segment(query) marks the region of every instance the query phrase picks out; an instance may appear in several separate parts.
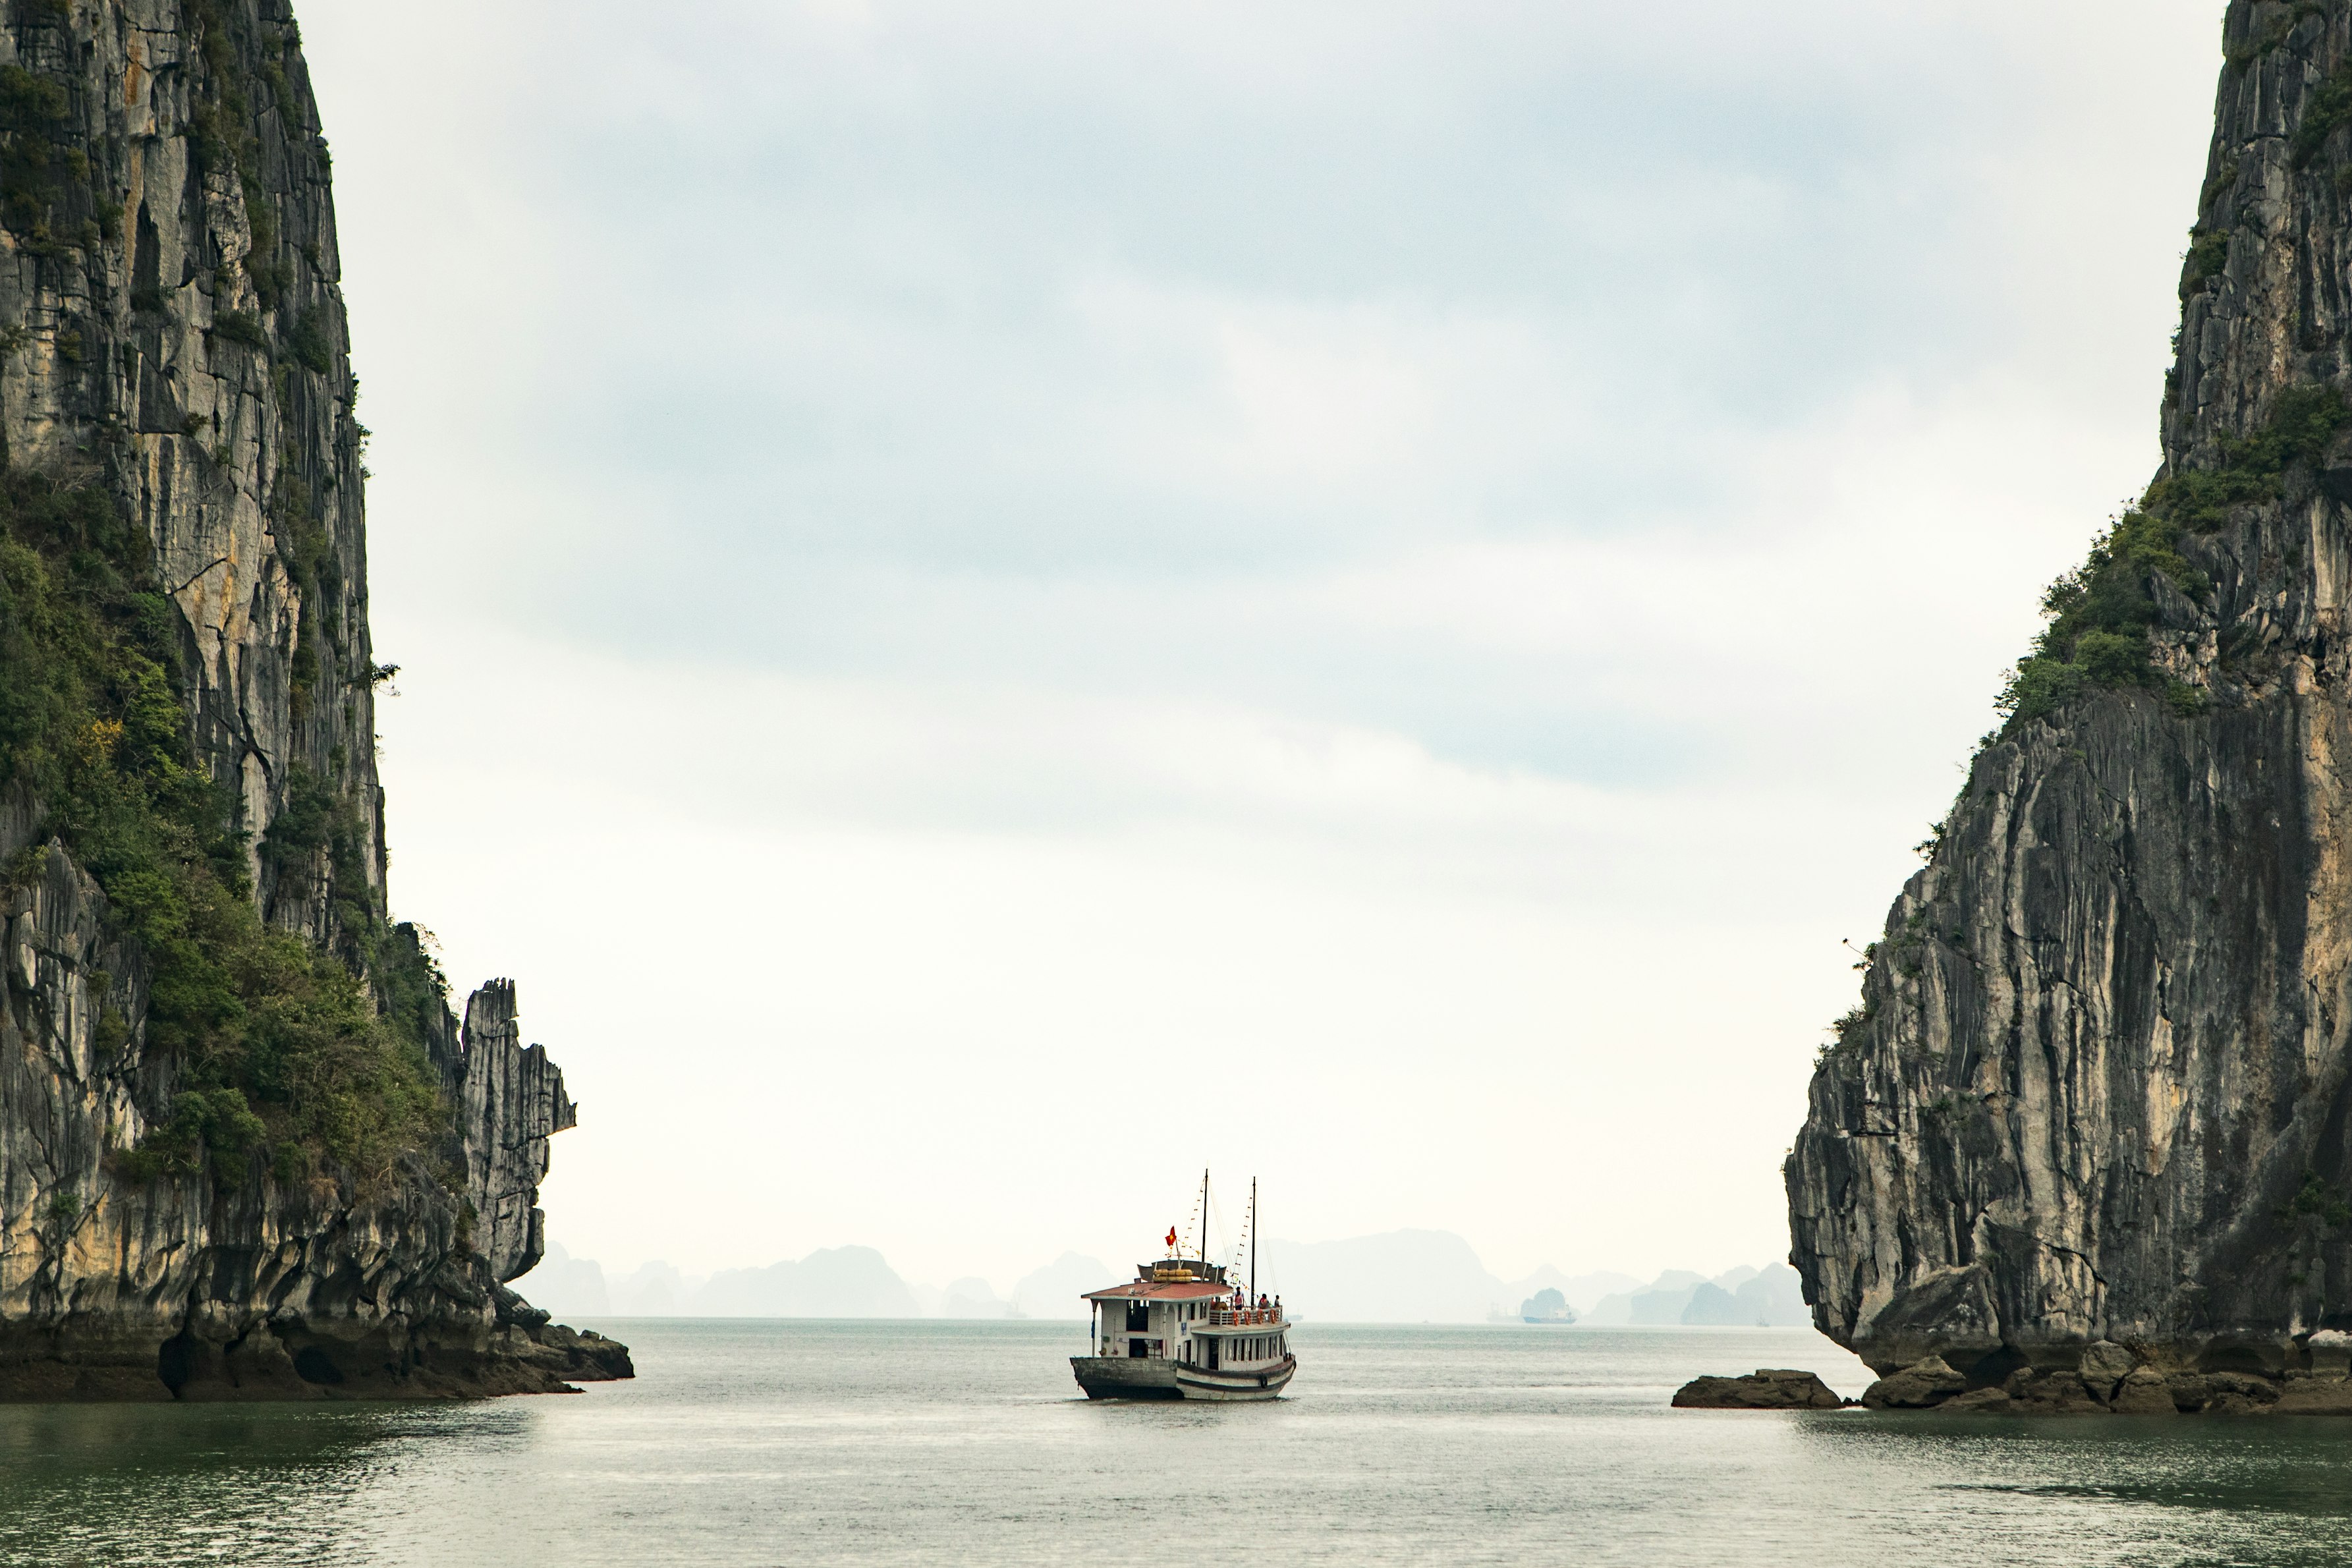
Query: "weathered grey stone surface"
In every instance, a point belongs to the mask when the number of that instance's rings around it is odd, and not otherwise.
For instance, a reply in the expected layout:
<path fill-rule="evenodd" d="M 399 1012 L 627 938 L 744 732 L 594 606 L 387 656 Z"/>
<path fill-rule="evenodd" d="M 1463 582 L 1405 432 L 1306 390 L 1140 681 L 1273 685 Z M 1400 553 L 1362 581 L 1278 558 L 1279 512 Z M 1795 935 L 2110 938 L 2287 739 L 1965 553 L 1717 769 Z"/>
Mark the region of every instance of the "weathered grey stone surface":
<path fill-rule="evenodd" d="M 2178 1414 L 2178 1407 L 2165 1377 L 2152 1367 L 2137 1367 L 2120 1380 L 2108 1398 L 2109 1408 L 2123 1415 L 2168 1415 Z"/>
<path fill-rule="evenodd" d="M 2060 1370 L 2044 1370 L 2028 1367 L 2013 1372 L 2002 1387 L 2009 1399 L 2008 1413 L 2031 1415 L 2094 1414 L 2103 1412 L 2106 1407 L 2077 1373 Z"/>
<path fill-rule="evenodd" d="M 147 531 L 194 679 L 189 721 L 202 763 L 233 789 L 262 911 L 276 925 L 333 944 L 348 909 L 384 910 L 383 804 L 376 775 L 362 461 L 326 147 L 286 0 L 218 0 L 209 48 L 193 0 L 0 0 L 0 61 L 63 86 L 68 109 L 55 139 L 86 164 L 45 236 L 0 229 L 0 457 L 74 482 L 110 488 Z M 498 981 L 431 1030 L 428 1047 L 456 1116 L 447 1147 L 414 1152 L 382 1171 L 131 1184 L 112 1163 L 171 1104 L 172 1065 L 143 1051 L 146 971 L 142 954 L 111 937 L 98 886 L 58 849 L 0 896 L 0 1398 L 433 1396 L 559 1389 L 569 1379 L 628 1375 L 623 1347 L 553 1325 L 503 1286 L 536 1263 L 544 1243 L 536 1198 L 551 1137 L 576 1119 L 559 1071 L 519 1034 L 512 984 Z M 357 805 L 358 856 L 272 846 L 269 831 L 305 782 Z M 231 134 L 251 136 L 250 184 L 222 155 L 200 156 L 199 114 L 229 88 Z M 37 833 L 38 802 L 0 799 L 0 859 L 12 859 Z"/>
<path fill-rule="evenodd" d="M 2185 1413 L 2261 1414 L 2280 1404 L 2288 1382 L 2241 1373 L 2176 1373 L 2167 1381 L 2177 1408 Z"/>
<path fill-rule="evenodd" d="M 2137 1369 L 2137 1358 L 2123 1346 L 2103 1341 L 2085 1348 L 2076 1368 L 2077 1373 L 2090 1391 L 2102 1401 L 2111 1400 L 2118 1385 Z"/>
<path fill-rule="evenodd" d="M 1968 1380 L 1939 1357 L 1931 1356 L 1874 1383 L 1864 1394 L 1862 1403 L 1871 1409 L 1926 1408 L 1937 1405 L 1968 1388 Z"/>
<path fill-rule="evenodd" d="M 1822 1062 L 1787 1172 L 1795 1262 L 1821 1329 L 1884 1372 L 1939 1353 L 1979 1386 L 2011 1380 L 2011 1403 L 2069 1409 L 2118 1385 L 2105 1348 L 2085 1384 L 2085 1350 L 2108 1341 L 2170 1374 L 2180 1409 L 2267 1408 L 2293 1373 L 2346 1359 L 2311 1336 L 2352 1325 L 2352 436 L 2320 461 L 2289 469 L 2280 500 L 2240 505 L 2217 531 L 2183 537 L 2180 550 L 2214 584 L 2200 602 L 2154 578 L 2161 619 L 2151 638 L 2167 674 L 2204 694 L 2206 711 L 2182 717 L 2158 690 L 2097 691 L 1984 749 L 1928 862 L 1896 900 L 1864 985 L 1863 1016 Z M 2184 279 L 2185 319 L 2162 423 L 2167 471 L 2211 465 L 2227 441 L 2258 432 L 2288 386 L 2352 384 L 2352 198 L 2336 179 L 2352 156 L 2352 124 L 2299 166 L 2294 138 L 2352 51 L 2352 5 L 2233 1 L 2200 229 L 2229 236 L 2219 273 Z"/>
<path fill-rule="evenodd" d="M 562 1078 L 541 1046 L 522 1046 L 513 981 L 493 980 L 472 994 L 467 1005 L 460 1068 L 451 1076 L 456 1120 L 464 1139 L 467 1180 L 478 1215 L 475 1246 L 488 1259 L 499 1280 L 512 1279 L 536 1266 L 545 1254 L 544 1215 L 535 1206 L 539 1184 L 549 1170 L 549 1138 L 576 1125 L 576 1109 L 565 1092 Z"/>
<path fill-rule="evenodd" d="M 1769 1369 L 1738 1377 L 1700 1377 L 1685 1385 L 1673 1398 L 1673 1407 L 1688 1409 L 1749 1410 L 1837 1409 L 1846 1403 L 1813 1373 L 1799 1370 Z"/>

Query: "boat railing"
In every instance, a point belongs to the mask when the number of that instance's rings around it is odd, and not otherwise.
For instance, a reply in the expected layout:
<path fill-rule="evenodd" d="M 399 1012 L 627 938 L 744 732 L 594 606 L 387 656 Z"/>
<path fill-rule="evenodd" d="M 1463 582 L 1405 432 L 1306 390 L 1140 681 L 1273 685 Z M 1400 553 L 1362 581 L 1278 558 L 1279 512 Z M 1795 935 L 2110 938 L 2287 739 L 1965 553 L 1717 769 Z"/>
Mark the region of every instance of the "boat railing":
<path fill-rule="evenodd" d="M 1209 1327 L 1223 1327 L 1274 1325 L 1283 1322 L 1283 1315 L 1279 1310 L 1271 1309 L 1213 1309 L 1208 1317 Z"/>

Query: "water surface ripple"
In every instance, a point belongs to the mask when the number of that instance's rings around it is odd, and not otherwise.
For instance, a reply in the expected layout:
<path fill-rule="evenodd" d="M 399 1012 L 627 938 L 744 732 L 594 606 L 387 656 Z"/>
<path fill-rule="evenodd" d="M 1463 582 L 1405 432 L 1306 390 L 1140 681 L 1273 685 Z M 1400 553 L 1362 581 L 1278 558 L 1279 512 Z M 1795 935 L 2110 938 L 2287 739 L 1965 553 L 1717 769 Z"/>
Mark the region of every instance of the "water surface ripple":
<path fill-rule="evenodd" d="M 1083 1346 L 1083 1328 L 1057 1325 L 703 1321 L 600 1324 L 635 1347 L 643 1378 L 582 1395 L 444 1408 L 368 1406 L 0 1407 L 0 1563 L 490 1565 L 1122 1563 L 1225 1549 L 1264 1563 L 1879 1564 L 1932 1554 L 1939 1568 L 2002 1564 L 2284 1567 L 2352 1563 L 2352 1421 L 2074 1419 L 2038 1422 L 1843 1414 L 1759 1415 L 1671 1412 L 1670 1389 L 1697 1372 L 1809 1365 L 1851 1393 L 1859 1365 L 1800 1331 L 1300 1328 L 1295 1395 L 1276 1405 L 1090 1405 L 1076 1397 L 1063 1358 Z"/>

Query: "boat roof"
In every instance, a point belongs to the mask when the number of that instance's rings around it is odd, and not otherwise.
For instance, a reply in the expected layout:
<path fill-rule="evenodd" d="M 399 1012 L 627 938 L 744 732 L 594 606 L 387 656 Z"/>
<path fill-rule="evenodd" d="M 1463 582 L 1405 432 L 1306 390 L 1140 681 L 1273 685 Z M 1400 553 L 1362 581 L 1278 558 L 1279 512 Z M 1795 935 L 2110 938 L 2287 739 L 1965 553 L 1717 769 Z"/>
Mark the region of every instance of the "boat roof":
<path fill-rule="evenodd" d="M 1231 1295 L 1233 1288 L 1213 1281 L 1168 1281 L 1135 1280 L 1123 1285 L 1087 1294 L 1084 1299 L 1090 1300 L 1192 1300 L 1222 1299 Z"/>

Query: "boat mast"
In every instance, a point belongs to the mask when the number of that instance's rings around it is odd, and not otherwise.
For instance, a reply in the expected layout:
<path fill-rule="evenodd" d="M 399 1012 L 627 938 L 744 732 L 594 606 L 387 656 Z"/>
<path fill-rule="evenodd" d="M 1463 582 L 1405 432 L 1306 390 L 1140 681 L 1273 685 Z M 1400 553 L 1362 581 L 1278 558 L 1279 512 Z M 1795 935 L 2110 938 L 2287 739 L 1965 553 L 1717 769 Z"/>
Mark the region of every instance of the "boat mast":
<path fill-rule="evenodd" d="M 1198 1240 L 1198 1251 L 1200 1259 L 1205 1266 L 1206 1251 L 1206 1232 L 1208 1217 L 1209 1168 L 1204 1167 L 1200 1215 L 1200 1229 Z"/>
<path fill-rule="evenodd" d="M 1250 1296 L 1254 1306 L 1257 1297 L 1255 1268 L 1257 1243 L 1256 1219 L 1257 1181 L 1253 1177 L 1250 1207 Z"/>

